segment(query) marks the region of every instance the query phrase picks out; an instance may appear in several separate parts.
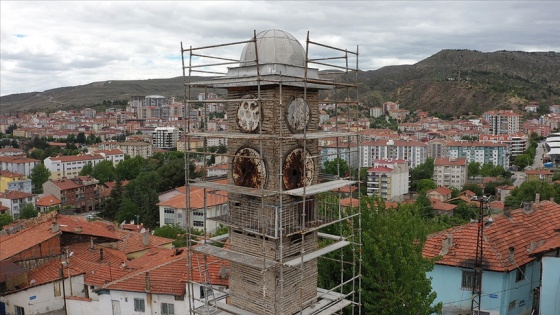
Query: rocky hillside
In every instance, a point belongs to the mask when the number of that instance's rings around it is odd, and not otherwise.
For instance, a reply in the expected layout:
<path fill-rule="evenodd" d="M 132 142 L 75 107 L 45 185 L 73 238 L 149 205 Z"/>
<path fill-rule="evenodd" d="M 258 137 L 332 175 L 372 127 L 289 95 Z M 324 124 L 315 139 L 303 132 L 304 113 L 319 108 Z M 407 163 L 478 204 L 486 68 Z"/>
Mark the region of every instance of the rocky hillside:
<path fill-rule="evenodd" d="M 438 53 L 413 65 L 392 66 L 370 71 L 364 71 L 359 74 L 360 86 L 359 96 L 367 106 L 377 106 L 386 101 L 397 101 L 406 109 L 421 109 L 437 113 L 465 114 L 471 112 L 477 114 L 492 108 L 508 108 L 517 109 L 531 101 L 537 101 L 545 105 L 560 104 L 560 52 L 534 52 L 502 51 L 487 53 L 465 50 L 443 50 Z M 2 113 L 18 110 L 42 110 L 74 107 L 79 108 L 101 103 L 105 100 L 127 100 L 136 95 L 162 95 L 182 99 L 184 92 L 182 76 L 177 78 L 128 81 L 115 81 L 97 82 L 80 86 L 58 88 L 46 91 L 9 95 L 0 98 Z M 347 80 L 343 76 L 339 80 Z M 327 94 L 324 96 L 335 97 Z"/>
<path fill-rule="evenodd" d="M 560 53 L 552 52 L 523 52 L 501 51 L 489 53 L 465 50 L 444 50 L 411 66 L 393 66 L 365 72 L 361 76 L 360 94 L 365 102 L 371 105 L 378 105 L 386 100 L 397 101 L 405 108 L 424 110 L 443 113 L 460 114 L 471 112 L 478 114 L 490 108 L 505 108 L 518 109 L 518 105 L 526 105 L 530 100 L 549 105 L 560 103 Z"/>

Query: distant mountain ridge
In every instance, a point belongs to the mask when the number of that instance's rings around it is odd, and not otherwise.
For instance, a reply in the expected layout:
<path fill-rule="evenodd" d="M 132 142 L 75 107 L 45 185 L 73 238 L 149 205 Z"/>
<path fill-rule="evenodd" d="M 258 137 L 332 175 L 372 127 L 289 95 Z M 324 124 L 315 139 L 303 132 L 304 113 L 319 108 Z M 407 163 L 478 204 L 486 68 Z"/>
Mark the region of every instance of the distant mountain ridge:
<path fill-rule="evenodd" d="M 510 51 L 482 52 L 470 50 L 443 50 L 413 65 L 389 66 L 359 73 L 359 96 L 361 101 L 368 106 L 378 106 L 387 101 L 393 101 L 408 109 L 420 109 L 438 113 L 463 114 L 471 112 L 477 114 L 493 108 L 510 108 L 515 109 L 531 101 L 536 101 L 547 105 L 560 104 L 560 52 L 532 52 Z M 0 98 L 1 113 L 19 110 L 39 110 L 63 108 L 72 105 L 78 108 L 100 103 L 104 100 L 121 100 L 140 95 L 160 95 L 182 99 L 184 95 L 183 77 L 165 79 L 135 80 L 116 80 L 97 82 L 79 86 L 57 88 L 41 92 L 34 92 L 8 95 Z M 344 81 L 350 80 L 341 74 L 337 79 Z M 332 91 L 323 94 L 332 99 Z"/>

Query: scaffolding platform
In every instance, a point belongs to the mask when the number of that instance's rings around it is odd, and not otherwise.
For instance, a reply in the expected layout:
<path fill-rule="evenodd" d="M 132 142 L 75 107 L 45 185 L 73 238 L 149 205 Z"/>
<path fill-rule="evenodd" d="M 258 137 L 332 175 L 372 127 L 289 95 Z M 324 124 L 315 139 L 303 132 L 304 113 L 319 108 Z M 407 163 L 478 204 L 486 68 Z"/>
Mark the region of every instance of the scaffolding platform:
<path fill-rule="evenodd" d="M 312 252 L 306 253 L 301 256 L 288 261 L 283 263 L 286 266 L 293 267 L 297 267 L 306 262 L 319 257 L 336 250 L 345 247 L 351 243 L 347 241 L 340 241 L 335 243 L 334 243 L 316 250 Z"/>
<path fill-rule="evenodd" d="M 344 180 L 333 180 L 335 181 L 326 182 L 318 184 L 308 186 L 294 189 L 286 191 L 284 191 L 285 194 L 298 197 L 301 197 L 305 195 L 314 195 L 336 189 L 355 184 L 358 181 Z"/>
<path fill-rule="evenodd" d="M 273 196 L 279 194 L 273 191 L 262 189 L 246 187 L 228 184 L 224 184 L 213 182 L 195 182 L 190 184 L 190 186 L 195 187 L 217 190 L 225 191 L 229 193 L 234 193 L 251 196 L 258 197 L 268 197 Z"/>
<path fill-rule="evenodd" d="M 254 268 L 258 269 L 265 270 L 276 265 L 276 262 L 272 260 L 255 257 L 250 255 L 221 248 L 209 245 L 200 245 L 192 248 L 193 251 L 199 253 L 212 256 L 230 261 L 232 261 Z"/>

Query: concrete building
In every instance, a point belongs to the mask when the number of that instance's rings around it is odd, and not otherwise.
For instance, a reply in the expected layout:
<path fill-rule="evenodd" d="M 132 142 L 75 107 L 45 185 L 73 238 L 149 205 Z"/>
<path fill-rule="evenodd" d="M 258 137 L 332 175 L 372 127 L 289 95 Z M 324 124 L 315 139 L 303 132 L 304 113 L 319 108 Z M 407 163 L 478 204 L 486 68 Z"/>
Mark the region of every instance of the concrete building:
<path fill-rule="evenodd" d="M 156 127 L 154 130 L 152 143 L 154 148 L 168 150 L 177 148 L 177 142 L 180 136 L 180 130 L 174 127 Z"/>
<path fill-rule="evenodd" d="M 509 168 L 510 154 L 508 147 L 506 144 L 465 141 L 451 141 L 447 143 L 447 154 L 449 158 L 467 158 L 468 163 L 475 162 L 482 164 L 490 163 L 495 166 L 501 166 L 507 169 Z"/>
<path fill-rule="evenodd" d="M 461 190 L 467 181 L 467 174 L 468 162 L 466 158 L 436 158 L 434 161 L 434 171 L 433 178 L 438 186 L 453 187 Z"/>
<path fill-rule="evenodd" d="M 483 117 L 491 126 L 491 131 L 493 135 L 506 134 L 517 133 L 521 131 L 522 121 L 522 115 L 515 113 L 511 110 L 501 110 L 497 111 L 493 110 L 493 111 L 484 112 Z"/>
<path fill-rule="evenodd" d="M 28 158 L 24 156 L 0 156 L 0 170 L 6 171 L 10 171 L 16 173 L 22 174 L 28 177 L 30 176 L 33 169 L 36 165 L 40 163 L 40 161 L 35 159 Z"/>
<path fill-rule="evenodd" d="M 7 214 L 10 214 L 14 219 L 18 219 L 20 215 L 22 209 L 25 204 L 32 204 L 34 207 L 37 197 L 37 195 L 29 193 L 18 191 L 8 191 L 10 190 L 0 193 L 0 205 L 8 208 Z"/>
<path fill-rule="evenodd" d="M 409 170 L 408 163 L 404 160 L 374 160 L 374 166 L 368 170 L 367 181 L 367 192 L 368 196 L 379 196 L 385 200 L 398 201 L 403 201 L 403 196 L 409 192 Z"/>
<path fill-rule="evenodd" d="M 371 141 L 361 142 L 359 146 L 360 156 L 360 164 L 364 167 L 372 167 L 375 160 L 385 160 L 389 159 L 398 160 L 405 160 L 408 162 L 411 169 L 425 162 L 427 158 L 427 145 L 419 141 L 403 140 L 379 140 L 375 141 Z"/>
<path fill-rule="evenodd" d="M 8 190 L 15 191 L 20 191 L 28 193 L 32 193 L 32 184 L 31 179 L 27 179 L 27 177 L 22 174 L 17 173 L 13 172 L 0 170 L 0 192 L 4 192 Z"/>
<path fill-rule="evenodd" d="M 44 165 L 51 173 L 50 179 L 57 180 L 57 179 L 66 178 L 70 179 L 78 176 L 82 169 L 90 162 L 93 167 L 106 159 L 101 154 L 80 154 L 82 155 L 69 156 L 65 156 L 49 157 L 44 160 Z"/>
<path fill-rule="evenodd" d="M 529 138 L 527 134 L 520 132 L 516 133 L 493 135 L 489 135 L 485 134 L 479 136 L 479 141 L 486 142 L 490 142 L 506 144 L 510 152 L 510 157 L 514 157 L 523 154 L 528 147 L 529 143 Z"/>

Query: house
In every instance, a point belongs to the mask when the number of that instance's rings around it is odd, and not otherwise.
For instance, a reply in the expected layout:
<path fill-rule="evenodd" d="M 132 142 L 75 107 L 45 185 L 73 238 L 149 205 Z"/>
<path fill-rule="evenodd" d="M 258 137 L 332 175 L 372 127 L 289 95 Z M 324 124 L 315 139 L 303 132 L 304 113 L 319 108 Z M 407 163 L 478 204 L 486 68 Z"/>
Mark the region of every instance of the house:
<path fill-rule="evenodd" d="M 60 200 L 54 196 L 52 195 L 45 195 L 42 197 L 38 198 L 35 204 L 36 207 L 39 212 L 42 213 L 48 212 L 54 210 L 60 210 L 62 204 Z"/>
<path fill-rule="evenodd" d="M 0 192 L 4 192 L 7 190 L 15 190 L 24 192 L 28 193 L 32 193 L 32 184 L 31 179 L 27 179 L 25 175 L 9 171 L 0 170 Z"/>
<path fill-rule="evenodd" d="M 541 169 L 537 170 L 525 170 L 524 173 L 525 173 L 527 178 L 526 181 L 543 181 L 547 183 L 551 183 L 552 181 L 553 174 L 554 173 L 549 170 L 544 170 Z"/>
<path fill-rule="evenodd" d="M 8 208 L 8 212 L 7 213 L 11 215 L 14 219 L 18 219 L 22 209 L 25 204 L 31 204 L 35 206 L 37 195 L 23 192 L 19 191 L 13 191 L 7 190 L 6 192 L 0 193 L 0 204 Z"/>
<path fill-rule="evenodd" d="M 426 197 L 436 199 L 440 201 L 440 202 L 444 202 L 450 199 L 451 198 L 452 190 L 445 187 L 437 187 L 437 188 L 430 190 L 429 189 L 426 193 Z"/>
<path fill-rule="evenodd" d="M 496 214 L 484 218 L 482 226 L 484 237 L 482 241 L 482 266 L 480 315 L 484 313 L 490 315 L 509 314 L 513 315 L 530 314 L 539 307 L 539 300 L 546 298 L 550 304 L 554 304 L 556 297 L 542 291 L 539 298 L 540 276 L 544 264 L 533 256 L 543 245 L 557 236 L 560 228 L 560 205 L 550 201 L 544 201 L 531 204 L 527 204 L 525 208 L 514 210 L 505 210 L 503 214 Z M 430 259 L 436 258 L 434 269 L 426 275 L 432 279 L 432 288 L 438 294 L 435 303 L 443 302 L 443 315 L 470 314 L 471 297 L 475 283 L 475 268 L 477 249 L 478 222 L 455 227 L 429 235 L 423 249 L 423 256 Z M 558 264 L 551 269 L 551 281 L 558 277 Z M 543 285 L 554 288 L 558 286 L 558 281 L 552 283 L 543 281 Z M 546 267 L 551 267 L 548 261 Z"/>
<path fill-rule="evenodd" d="M 83 212 L 92 211 L 96 209 L 99 202 L 99 194 L 97 186 L 98 180 L 90 176 L 80 176 L 70 179 L 64 178 L 56 180 L 50 180 L 42 184 L 44 194 L 49 194 L 54 196 L 61 201 L 61 206 L 63 209 L 68 208 L 76 212 Z"/>
<path fill-rule="evenodd" d="M 210 166 L 206 168 L 207 173 L 207 177 L 210 177 L 227 175 L 228 172 L 230 168 L 230 164 L 224 164 L 219 164 Z"/>
<path fill-rule="evenodd" d="M 433 178 L 437 185 L 440 186 L 453 187 L 457 189 L 461 189 L 465 185 L 467 181 L 467 171 L 468 163 L 466 158 L 449 158 L 439 157 L 434 160 L 434 171 Z"/>
<path fill-rule="evenodd" d="M 553 314 L 560 309 L 560 300 L 558 297 L 558 285 L 560 282 L 560 236 L 556 236 L 546 242 L 532 253 L 530 255 L 540 261 L 542 270 L 539 289 L 540 295 L 540 300 L 539 311 L 535 312 L 538 314 Z"/>
<path fill-rule="evenodd" d="M 216 190 L 206 195 L 204 199 L 204 189 L 197 187 L 190 187 L 189 198 L 189 205 L 192 210 L 190 217 L 191 221 L 189 225 L 202 229 L 205 223 L 204 218 L 209 218 L 225 216 L 229 213 L 229 208 L 227 192 Z M 160 218 L 160 226 L 169 225 L 176 225 L 183 228 L 187 227 L 187 216 L 186 210 L 187 208 L 186 199 L 187 190 L 183 188 L 163 193 L 169 197 L 164 200 L 160 197 L 161 202 L 158 202 Z M 216 221 L 206 220 L 206 229 L 209 233 L 213 233 L 219 225 Z M 227 179 L 215 181 L 216 183 L 227 184 Z M 206 205 L 207 212 L 203 213 Z"/>
<path fill-rule="evenodd" d="M 449 217 L 453 217 L 454 215 L 454 211 L 457 207 L 457 205 L 441 202 L 439 199 L 435 198 L 430 198 L 431 206 L 435 214 L 448 216 Z"/>

